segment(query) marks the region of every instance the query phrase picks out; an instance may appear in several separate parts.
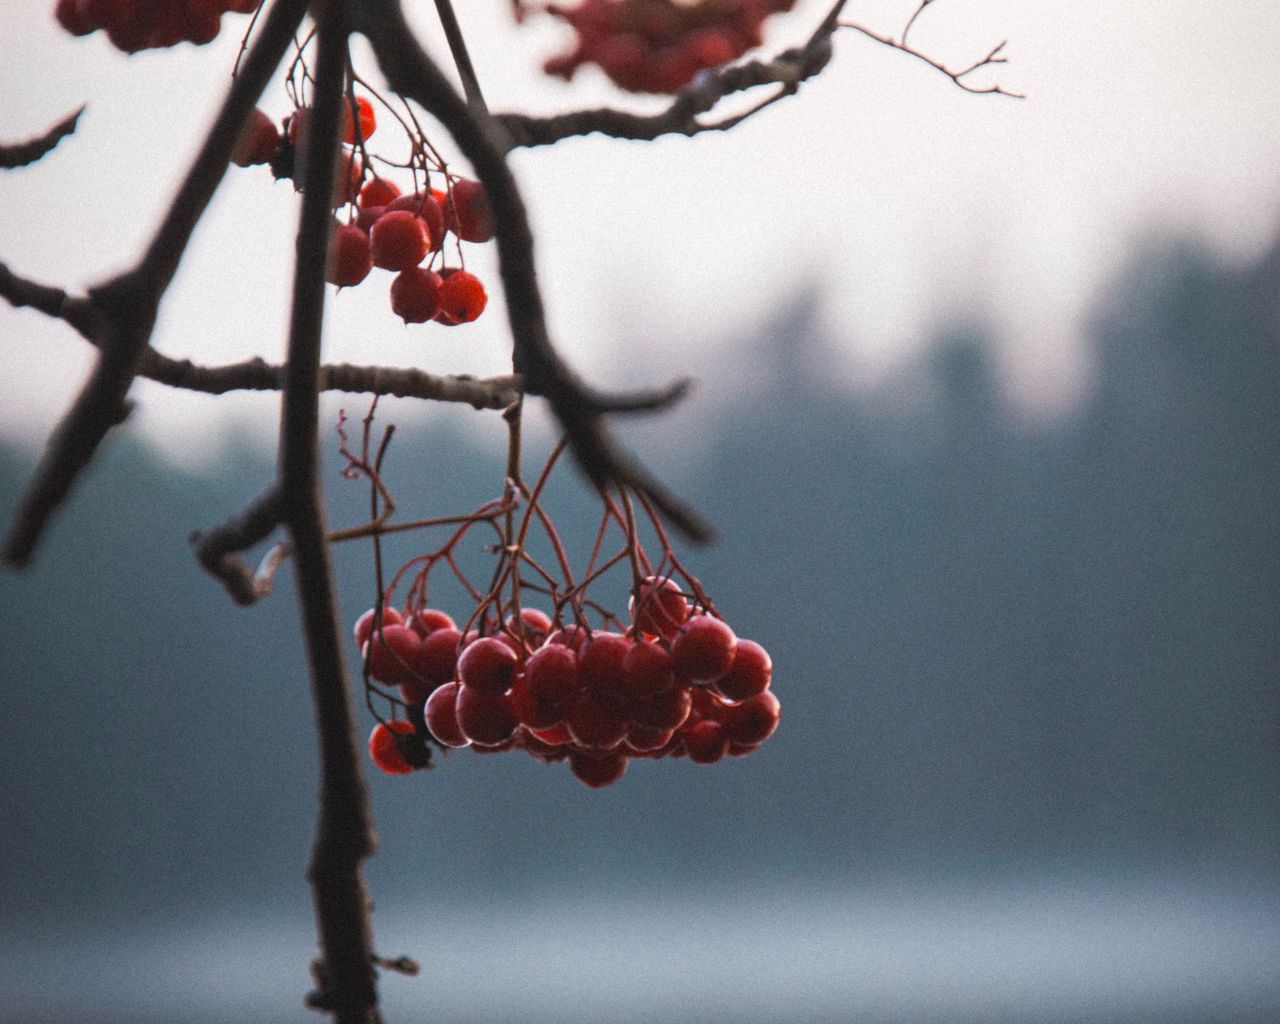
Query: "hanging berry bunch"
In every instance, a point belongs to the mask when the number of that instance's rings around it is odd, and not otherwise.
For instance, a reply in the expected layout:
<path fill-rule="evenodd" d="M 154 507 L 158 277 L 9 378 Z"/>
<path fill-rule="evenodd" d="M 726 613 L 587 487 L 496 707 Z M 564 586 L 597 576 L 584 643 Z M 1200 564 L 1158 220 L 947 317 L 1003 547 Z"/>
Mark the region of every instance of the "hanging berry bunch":
<path fill-rule="evenodd" d="M 417 123 L 378 99 L 410 141 L 409 159 L 397 162 L 369 152 L 368 141 L 379 127 L 373 100 L 351 93 L 343 109 L 342 135 L 332 200 L 336 212 L 326 277 L 333 284 L 344 288 L 361 284 L 375 268 L 395 273 L 388 290 L 391 308 L 406 324 L 433 321 L 450 327 L 478 319 L 488 303 L 483 281 L 464 268 L 462 243 L 483 243 L 494 238 L 493 218 L 481 184 L 450 172 Z M 242 134 L 231 160 L 242 166 L 268 164 L 276 177 L 301 180 L 300 167 L 311 109 L 305 98 L 305 49 L 299 50 L 287 82 L 294 108 L 279 130 L 268 114 L 256 109 Z M 450 248 L 457 257 L 456 266 L 444 263 Z"/>
<path fill-rule="evenodd" d="M 355 625 L 355 639 L 361 652 L 369 706 L 379 720 L 368 741 L 372 761 L 384 771 L 399 775 L 430 764 L 430 745 L 489 753 L 520 749 L 544 763 L 568 762 L 573 775 L 594 788 L 618 781 L 631 760 L 685 757 L 701 765 L 754 752 L 777 728 L 781 706 L 771 689 L 771 657 L 759 643 L 737 637 L 698 582 L 681 563 L 652 507 L 629 491 L 601 495 L 601 518 L 586 566 L 577 574 L 540 496 L 563 446 L 555 450 L 534 487 L 509 477 L 505 494 L 466 515 L 414 525 L 454 527 L 441 545 L 406 562 Z M 497 562 L 485 587 L 478 587 L 461 567 L 460 546 L 477 531 L 494 537 Z M 431 603 L 432 584 L 438 571 L 456 579 L 471 598 L 455 615 Z M 344 447 L 350 474 L 367 476 L 385 494 L 366 442 L 363 456 Z M 662 550 L 653 560 L 639 539 L 637 505 Z M 539 531 L 551 556 L 540 561 L 529 549 L 532 531 Z M 376 537 L 387 527 L 380 521 L 368 529 Z"/>
<path fill-rule="evenodd" d="M 54 10 L 55 18 L 64 29 L 76 36 L 88 35 L 100 29 L 104 30 L 110 42 L 123 52 L 134 53 L 146 49 L 171 47 L 185 40 L 200 45 L 212 42 L 219 33 L 223 13 L 251 13 L 258 9 L 261 0 L 115 0 L 58 0 Z"/>
<path fill-rule="evenodd" d="M 672 93 L 689 83 L 699 71 L 727 64 L 762 43 L 761 24 L 769 15 L 790 10 L 795 0 L 698 0 L 692 4 L 673 0 L 581 0 L 576 7 L 550 3 L 543 10 L 566 21 L 578 35 L 574 48 L 545 62 L 545 72 L 569 80 L 583 63 L 596 63 L 617 86 L 632 92 Z"/>

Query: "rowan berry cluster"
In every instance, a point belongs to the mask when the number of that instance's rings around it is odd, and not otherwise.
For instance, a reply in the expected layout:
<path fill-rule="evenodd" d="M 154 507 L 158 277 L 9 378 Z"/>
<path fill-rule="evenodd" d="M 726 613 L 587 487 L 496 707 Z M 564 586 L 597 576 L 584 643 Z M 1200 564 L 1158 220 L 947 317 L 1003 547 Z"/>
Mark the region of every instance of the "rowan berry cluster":
<path fill-rule="evenodd" d="M 451 327 L 477 319 L 487 306 L 487 292 L 479 278 L 460 266 L 447 266 L 442 263 L 449 233 L 459 242 L 486 242 L 494 236 L 493 220 L 484 190 L 478 182 L 438 169 L 437 174 L 443 188 L 420 187 L 404 194 L 395 182 L 368 169 L 360 153 L 378 126 L 374 106 L 365 96 L 344 104 L 342 126 L 343 147 L 339 153 L 332 201 L 336 211 L 347 210 L 345 218 L 335 219 L 326 274 L 328 282 L 344 288 L 362 283 L 375 267 L 396 273 L 389 289 L 392 311 L 407 323 L 437 322 Z M 293 177 L 305 140 L 310 107 L 297 107 L 279 131 L 268 114 L 256 109 L 241 136 L 232 158 L 238 165 L 270 164 L 278 177 Z"/>
<path fill-rule="evenodd" d="M 574 49 L 545 61 L 544 71 L 569 80 L 582 63 L 596 63 L 616 85 L 631 92 L 672 93 L 689 83 L 698 72 L 726 64 L 762 43 L 761 26 L 769 15 L 790 10 L 795 0 L 699 0 L 690 4 L 679 0 L 583 0 L 574 8 L 549 3 L 544 10 L 565 20 L 578 34 Z"/>
<path fill-rule="evenodd" d="M 625 632 L 593 630 L 576 623 L 558 627 L 547 614 L 526 608 L 489 633 L 462 632 L 450 616 L 431 607 L 405 613 L 382 607 L 380 627 L 375 633 L 376 608 L 364 613 L 354 628 L 371 678 L 400 688 L 410 718 L 378 723 L 369 738 L 370 755 L 379 768 L 395 775 L 427 764 L 422 747 L 428 737 L 444 747 L 466 747 L 488 753 L 519 749 L 546 763 L 568 761 L 573 774 L 593 789 L 617 781 L 634 758 L 686 757 L 701 765 L 754 752 L 778 727 L 780 704 L 770 689 L 772 662 L 762 645 L 737 637 L 724 621 L 697 608 L 672 580 L 647 577 L 632 600 L 632 626 Z"/>
<path fill-rule="evenodd" d="M 364 528 L 373 539 L 380 597 L 355 623 L 355 639 L 361 652 L 367 705 L 379 720 L 368 742 L 373 761 L 394 775 L 429 766 L 431 747 L 469 747 L 484 754 L 517 748 L 546 763 L 568 761 L 573 774 L 594 788 L 620 779 L 630 760 L 686 757 L 701 765 L 756 751 L 778 726 L 780 706 L 771 689 L 772 663 L 762 645 L 736 636 L 697 579 L 685 569 L 648 498 L 628 490 L 600 491 L 601 517 L 585 567 L 576 570 L 541 496 L 566 442 L 559 443 L 532 488 L 509 473 L 503 495 L 469 513 L 389 527 L 384 512 Z M 383 589 L 380 534 L 388 529 L 454 527 L 442 545 L 407 561 Z M 368 478 L 376 507 L 390 497 L 378 471 L 390 436 L 372 444 L 372 411 L 364 423 L 364 445 L 356 454 L 339 423 L 347 478 Z M 478 587 L 464 569 L 460 551 L 473 531 L 492 534 L 497 543 L 485 547 L 498 561 Z M 465 620 L 455 620 L 430 599 L 438 569 L 469 595 L 472 607 Z M 627 606 L 614 612 L 599 591 L 619 576 L 629 582 L 615 593 Z M 512 417 L 508 469 L 518 464 L 519 417 Z M 663 550 L 653 560 L 639 538 L 644 521 Z"/>
<path fill-rule="evenodd" d="M 59 24 L 73 35 L 84 36 L 103 28 L 111 44 L 124 52 L 133 53 L 146 49 L 171 47 L 185 40 L 201 46 L 210 42 L 219 34 L 223 13 L 252 13 L 259 7 L 260 0 L 128 0 L 57 0 L 54 13 Z"/>

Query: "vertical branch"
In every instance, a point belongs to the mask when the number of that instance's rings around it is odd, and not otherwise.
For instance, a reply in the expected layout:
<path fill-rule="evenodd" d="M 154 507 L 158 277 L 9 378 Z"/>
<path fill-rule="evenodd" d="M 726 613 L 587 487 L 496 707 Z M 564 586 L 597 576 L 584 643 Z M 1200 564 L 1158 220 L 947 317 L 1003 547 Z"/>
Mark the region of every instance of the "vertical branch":
<path fill-rule="evenodd" d="M 377 1019 L 369 898 L 360 865 L 376 848 L 367 791 L 356 746 L 354 708 L 342 658 L 337 611 L 319 483 L 318 414 L 320 352 L 325 298 L 324 270 L 332 217 L 331 200 L 339 142 L 339 119 L 347 55 L 346 7 L 341 1 L 314 5 L 319 34 L 313 106 L 305 153 L 302 211 L 298 239 L 287 362 L 284 375 L 279 468 L 284 519 L 293 538 L 301 612 L 310 668 L 319 742 L 321 781 L 319 820 L 308 876 L 312 885 L 322 958 L 311 1005 L 332 1012 L 338 1024 L 366 1024 Z"/>

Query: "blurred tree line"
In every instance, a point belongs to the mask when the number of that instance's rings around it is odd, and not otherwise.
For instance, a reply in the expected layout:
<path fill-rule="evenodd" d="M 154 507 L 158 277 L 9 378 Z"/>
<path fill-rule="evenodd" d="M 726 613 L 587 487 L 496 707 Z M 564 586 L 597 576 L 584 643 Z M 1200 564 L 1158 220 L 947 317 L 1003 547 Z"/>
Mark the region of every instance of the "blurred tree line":
<path fill-rule="evenodd" d="M 885 872 L 1026 876 L 1048 871 L 1273 875 L 1280 859 L 1280 692 L 1280 248 L 1245 268 L 1228 269 L 1186 246 L 1146 260 L 1113 287 L 1095 319 L 1096 388 L 1067 423 L 1031 429 L 1005 415 L 982 332 L 961 329 L 932 349 L 916 404 L 854 399 L 824 381 L 820 366 L 830 349 L 800 305 L 762 329 L 750 354 L 766 382 L 721 423 L 677 483 L 721 528 L 722 542 L 693 560 L 728 616 L 773 652 L 784 724 L 765 752 L 714 768 L 640 763 L 613 789 L 589 794 L 561 768 L 458 752 L 425 777 L 373 780 L 384 849 L 369 867 L 379 900 L 499 898 L 608 880 L 625 887 L 801 877 L 834 885 Z M 247 612 L 197 569 L 184 535 L 240 506 L 269 471 L 264 457 L 240 452 L 208 477 L 180 472 L 122 436 L 58 522 L 33 573 L 0 575 L 0 672 L 6 704 L 0 727 L 0 915 L 13 922 L 171 917 L 175 912 L 307 905 L 302 874 L 313 821 L 312 732 L 289 570 L 279 573 L 276 596 Z M 391 475 L 404 510 L 468 509 L 493 492 L 493 458 L 460 456 L 471 442 L 454 422 L 394 442 Z M 349 619 L 372 602 L 367 545 L 335 551 Z M 31 467 L 31 455 L 0 449 L 0 511 L 9 511 Z M 335 524 L 359 520 L 366 497 L 336 485 Z"/>

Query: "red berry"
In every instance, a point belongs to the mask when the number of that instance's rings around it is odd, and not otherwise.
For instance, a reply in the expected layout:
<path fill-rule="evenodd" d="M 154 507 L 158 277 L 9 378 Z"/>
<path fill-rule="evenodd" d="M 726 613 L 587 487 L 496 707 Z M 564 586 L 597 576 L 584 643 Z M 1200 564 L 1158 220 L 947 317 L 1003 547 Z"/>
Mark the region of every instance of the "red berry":
<path fill-rule="evenodd" d="M 388 211 L 404 211 L 412 213 L 423 221 L 428 236 L 429 248 L 433 251 L 441 248 L 444 240 L 444 217 L 440 204 L 432 194 L 419 192 L 412 195 L 399 195 L 388 203 Z"/>
<path fill-rule="evenodd" d="M 578 656 L 578 677 L 580 682 L 588 691 L 612 704 L 624 694 L 624 664 L 633 643 L 620 634 L 597 630 L 583 646 Z"/>
<path fill-rule="evenodd" d="M 78 0 L 57 0 L 55 8 L 55 18 L 64 29 L 75 36 L 83 36 L 91 33 L 101 26 L 91 17 L 85 5 Z"/>
<path fill-rule="evenodd" d="M 727 699 L 736 702 L 745 701 L 764 692 L 770 686 L 772 667 L 770 656 L 762 646 L 752 641 L 739 639 L 737 643 L 733 661 L 728 672 L 713 683 L 713 689 Z"/>
<path fill-rule="evenodd" d="M 362 187 L 359 194 L 358 204 L 362 209 L 372 207 L 386 206 L 400 196 L 400 189 L 392 182 L 386 179 L 375 177 L 367 181 Z"/>
<path fill-rule="evenodd" d="M 579 677 L 577 665 L 577 657 L 572 649 L 566 646 L 548 644 L 535 652 L 527 660 L 525 672 L 531 694 L 541 700 L 552 702 L 568 701 L 579 689 Z"/>
<path fill-rule="evenodd" d="M 696 30 L 685 37 L 681 45 L 688 57 L 700 68 L 714 68 L 727 63 L 739 56 L 742 52 L 727 33 L 720 29 L 710 27 Z"/>
<path fill-rule="evenodd" d="M 672 653 L 675 671 L 678 676 L 704 682 L 718 679 L 726 673 L 732 665 L 737 643 L 734 633 L 723 621 L 706 614 L 691 617 L 679 631 L 672 643 Z"/>
<path fill-rule="evenodd" d="M 460 684 L 456 682 L 449 682 L 435 689 L 426 700 L 424 712 L 425 723 L 430 732 L 441 744 L 451 747 L 465 747 L 469 742 L 459 726 L 457 715 L 457 700 Z"/>
<path fill-rule="evenodd" d="M 659 750 L 668 744 L 673 736 L 674 730 L 663 729 L 647 726 L 633 724 L 629 727 L 624 742 L 629 749 L 639 753 L 649 753 Z"/>
<path fill-rule="evenodd" d="M 569 751 L 563 747 L 546 743 L 538 738 L 531 730 L 521 729 L 516 735 L 522 748 L 532 756 L 544 763 L 557 763 L 566 759 L 569 755 Z"/>
<path fill-rule="evenodd" d="M 412 709 L 415 713 L 420 712 L 423 705 L 432 690 L 431 684 L 416 676 L 405 679 L 398 684 L 402 700 L 406 706 Z"/>
<path fill-rule="evenodd" d="M 478 754 L 492 754 L 501 753 L 514 748 L 517 744 L 517 734 L 513 735 L 502 741 L 496 744 L 489 744 L 473 743 L 471 749 Z"/>
<path fill-rule="evenodd" d="M 675 681 L 672 657 L 666 649 L 657 643 L 645 640 L 638 640 L 631 645 L 624 658 L 622 682 L 629 694 L 640 699 L 646 699 L 671 689 Z"/>
<path fill-rule="evenodd" d="M 376 115 L 371 102 L 366 97 L 357 97 L 355 101 L 362 139 L 367 141 L 376 129 Z M 354 121 L 349 102 L 344 102 L 341 118 L 341 129 L 343 142 L 354 145 L 355 139 Z"/>
<path fill-rule="evenodd" d="M 457 628 L 444 627 L 432 631 L 421 643 L 414 666 L 415 672 L 430 683 L 438 686 L 455 678 L 457 662 L 457 653 L 462 634 Z"/>
<path fill-rule="evenodd" d="M 392 720 L 384 723 L 378 723 L 371 732 L 368 744 L 370 756 L 376 766 L 390 774 L 407 774 L 414 770 L 413 766 L 405 757 L 401 749 L 398 737 L 412 735 L 415 730 L 411 722 L 400 720 Z"/>
<path fill-rule="evenodd" d="M 727 706 L 722 709 L 720 716 L 727 738 L 733 743 L 741 745 L 753 745 L 763 743 L 777 728 L 780 718 L 780 703 L 772 691 L 766 691 L 740 704 Z"/>
<path fill-rule="evenodd" d="M 708 718 L 690 724 L 681 731 L 686 751 L 690 759 L 696 763 L 703 764 L 713 763 L 723 758 L 727 751 L 729 740 L 720 722 Z"/>
<path fill-rule="evenodd" d="M 390 292 L 391 306 L 394 313 L 407 323 L 423 323 L 433 318 L 439 309 L 441 288 L 439 276 L 435 272 L 415 266 L 404 270 L 393 280 Z"/>
<path fill-rule="evenodd" d="M 544 729 L 532 728 L 527 731 L 541 742 L 550 746 L 567 746 L 573 743 L 573 739 L 564 723 Z"/>
<path fill-rule="evenodd" d="M 360 207 L 357 211 L 355 225 L 368 235 L 376 221 L 388 210 L 384 205 L 374 207 Z"/>
<path fill-rule="evenodd" d="M 626 770 L 629 758 L 623 753 L 608 754 L 603 756 L 576 751 L 570 751 L 569 758 L 571 771 L 577 778 L 591 788 L 599 788 L 612 784 L 622 777 Z"/>
<path fill-rule="evenodd" d="M 522 608 L 518 621 L 514 616 L 509 618 L 504 625 L 505 632 L 515 638 L 519 638 L 530 650 L 535 650 L 541 646 L 552 629 L 553 625 L 551 618 L 540 610 L 532 608 Z"/>
<path fill-rule="evenodd" d="M 643 87 L 643 75 L 651 56 L 650 44 L 643 38 L 631 33 L 620 33 L 607 37 L 591 48 L 590 57 L 599 65 L 606 75 L 622 88 L 631 91 L 640 91 Z"/>
<path fill-rule="evenodd" d="M 629 723 L 616 711 L 605 706 L 594 693 L 585 690 L 574 701 L 565 723 L 575 743 L 583 747 L 601 749 L 615 748 L 625 737 Z"/>
<path fill-rule="evenodd" d="M 570 709 L 570 702 L 566 700 L 550 700 L 542 698 L 532 690 L 527 674 L 517 676 L 511 690 L 510 697 L 512 708 L 521 724 L 531 729 L 546 729 L 563 722 Z"/>
<path fill-rule="evenodd" d="M 402 271 L 418 266 L 426 256 L 429 250 L 427 231 L 423 221 L 408 211 L 390 209 L 373 224 L 370 234 L 373 261 L 376 266 L 393 271 Z"/>
<path fill-rule="evenodd" d="M 519 659 L 510 646 L 497 637 L 490 636 L 479 638 L 464 648 L 459 658 L 458 665 L 459 678 L 465 687 L 487 694 L 499 695 L 506 692 L 511 686 L 519 669 Z"/>
<path fill-rule="evenodd" d="M 456 629 L 456 624 L 451 616 L 439 609 L 423 608 L 412 617 L 409 623 L 410 627 L 422 637 L 425 638 L 433 632 L 439 629 Z"/>
<path fill-rule="evenodd" d="M 690 716 L 692 708 L 692 694 L 687 686 L 678 686 L 648 700 L 638 702 L 632 713 L 633 720 L 638 724 L 658 728 L 675 730 L 681 727 Z"/>
<path fill-rule="evenodd" d="M 280 144 L 280 135 L 273 120 L 262 109 L 255 108 L 247 120 L 232 152 L 231 161 L 239 166 L 269 163 Z"/>
<path fill-rule="evenodd" d="M 664 93 L 674 93 L 690 81 L 701 68 L 695 56 L 680 45 L 674 45 L 655 50 L 646 68 L 647 78 L 645 91 Z"/>
<path fill-rule="evenodd" d="M 220 0 L 187 0 L 182 25 L 183 37 L 196 45 L 205 45 L 213 41 L 219 33 L 221 16 L 223 12 L 223 6 Z"/>
<path fill-rule="evenodd" d="M 363 647 L 373 628 L 376 610 L 375 608 L 367 611 L 359 617 L 354 626 L 354 634 L 357 647 Z M 386 626 L 402 624 L 403 620 L 400 612 L 393 607 L 384 605 L 382 609 L 381 625 Z"/>
<path fill-rule="evenodd" d="M 464 241 L 480 243 L 490 240 L 494 235 L 492 215 L 484 188 L 479 182 L 467 179 L 458 179 L 453 184 L 447 195 L 444 212 L 447 226 Z"/>
<path fill-rule="evenodd" d="M 675 580 L 650 576 L 644 579 L 630 601 L 629 610 L 636 628 L 642 632 L 670 639 L 689 616 L 689 605 Z"/>
<path fill-rule="evenodd" d="M 483 285 L 477 277 L 464 270 L 457 270 L 444 279 L 440 289 L 440 297 L 441 311 L 457 323 L 473 321 L 481 315 L 487 303 L 487 295 Z"/>
<path fill-rule="evenodd" d="M 337 227 L 331 239 L 326 278 L 330 283 L 340 286 L 354 286 L 363 281 L 373 267 L 369 237 L 356 224 L 346 224 Z"/>
<path fill-rule="evenodd" d="M 568 647 L 576 653 L 579 652 L 589 637 L 588 631 L 582 626 L 574 623 L 555 630 L 549 634 L 544 646 L 560 645 Z"/>
<path fill-rule="evenodd" d="M 457 699 L 457 720 L 463 734 L 473 743 L 492 746 L 503 742 L 511 737 L 519 724 L 507 697 L 479 691 L 465 685 L 459 688 Z"/>
<path fill-rule="evenodd" d="M 388 683 L 397 683 L 412 679 L 419 656 L 419 651 L 422 641 L 412 630 L 401 624 L 386 625 L 385 621 L 380 633 L 372 635 L 364 648 L 369 674 L 377 680 Z"/>

